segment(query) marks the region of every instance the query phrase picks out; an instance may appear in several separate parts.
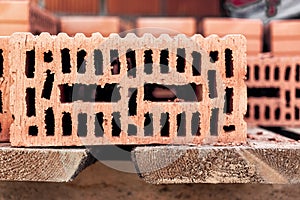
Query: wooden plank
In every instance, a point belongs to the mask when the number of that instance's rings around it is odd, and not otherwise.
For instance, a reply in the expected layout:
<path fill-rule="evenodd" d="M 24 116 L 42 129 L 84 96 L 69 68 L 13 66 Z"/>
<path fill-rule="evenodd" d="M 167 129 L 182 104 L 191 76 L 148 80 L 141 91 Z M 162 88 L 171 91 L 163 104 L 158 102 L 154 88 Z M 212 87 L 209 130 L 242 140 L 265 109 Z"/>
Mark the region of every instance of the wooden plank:
<path fill-rule="evenodd" d="M 293 184 L 300 183 L 300 143 L 292 140 L 285 141 L 268 139 L 270 136 L 275 137 L 276 135 L 265 131 L 261 134 L 259 129 L 250 131 L 250 135 L 256 135 L 256 138 L 248 138 L 248 145 L 236 146 L 169 146 L 137 147 L 132 153 L 132 157 L 136 167 L 142 179 L 149 183 L 156 184 L 189 183 L 256 183 L 279 184 Z M 267 137 L 262 136 L 266 133 Z"/>
<path fill-rule="evenodd" d="M 95 161 L 94 160 L 91 155 L 87 153 L 87 150 L 83 148 L 81 149 L 51 149 L 45 148 L 41 149 L 35 148 L 12 148 L 7 144 L 1 144 L 0 151 L 0 181 L 31 181 L 54 182 L 67 182 L 73 180 L 83 169 Z"/>

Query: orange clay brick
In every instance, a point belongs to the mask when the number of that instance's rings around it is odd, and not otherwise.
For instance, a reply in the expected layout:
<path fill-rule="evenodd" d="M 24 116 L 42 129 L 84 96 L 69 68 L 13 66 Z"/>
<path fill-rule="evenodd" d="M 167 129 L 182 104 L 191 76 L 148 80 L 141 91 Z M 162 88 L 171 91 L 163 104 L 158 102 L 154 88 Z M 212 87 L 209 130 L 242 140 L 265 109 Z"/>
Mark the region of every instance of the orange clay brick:
<path fill-rule="evenodd" d="M 220 1 L 218 0 L 212 0 L 208 1 L 206 0 L 166 0 L 166 12 L 168 16 L 195 16 L 199 17 L 212 16 L 220 16 L 221 11 L 220 10 Z"/>
<path fill-rule="evenodd" d="M 120 18 L 116 17 L 102 17 L 104 16 L 94 17 L 74 16 L 64 16 L 66 17 L 61 17 L 61 31 L 68 34 L 68 35 L 73 36 L 77 33 L 83 33 L 87 36 L 91 36 L 92 33 L 96 32 L 100 32 L 102 35 L 107 36 L 111 33 L 115 33 L 119 32 L 120 28 Z"/>
<path fill-rule="evenodd" d="M 137 30 L 137 34 L 141 36 L 145 33 L 150 33 L 154 35 L 154 36 L 158 36 L 162 34 L 176 35 L 179 34 L 186 34 L 187 36 L 191 36 L 195 34 L 196 32 L 196 19 L 191 17 L 183 18 L 165 18 L 167 17 L 161 18 L 157 18 L 151 17 L 153 18 L 138 18 L 136 24 Z"/>
<path fill-rule="evenodd" d="M 300 126 L 300 108 L 300 57 L 272 56 L 266 55 L 264 56 L 248 57 L 248 70 L 246 83 L 248 88 L 248 110 L 246 116 L 246 120 L 249 125 L 281 126 Z"/>
<path fill-rule="evenodd" d="M 262 52 L 263 26 L 263 25 L 261 21 L 256 19 L 244 19 L 222 18 L 204 18 L 202 24 L 203 22 L 203 33 L 206 37 L 207 36 L 211 34 L 216 34 L 220 36 L 223 36 L 227 34 L 242 34 L 246 37 L 247 41 L 247 55 L 256 55 Z"/>
<path fill-rule="evenodd" d="M 63 14 L 84 14 L 95 15 L 99 14 L 100 6 L 100 1 L 98 0 L 50 0 L 45 0 L 44 3 L 44 8 L 54 13 Z"/>
<path fill-rule="evenodd" d="M 271 21 L 270 24 L 271 49 L 272 54 L 275 56 L 300 56 L 300 52 L 299 48 L 300 42 L 300 21 L 298 20 L 278 20 L 274 21 Z"/>
<path fill-rule="evenodd" d="M 125 0 L 127 1 L 121 0 L 108 0 L 106 1 L 107 7 L 107 11 L 109 15 L 119 15 L 117 16 L 124 15 L 135 15 L 139 16 L 144 15 L 142 16 L 149 15 L 156 15 L 160 14 L 160 3 L 162 3 L 158 0 L 151 0 L 151 2 L 147 0 Z"/>
<path fill-rule="evenodd" d="M 18 1 L 11 1 L 5 0 L 0 2 L 0 35 L 6 35 L 8 36 L 15 32 L 27 32 L 29 31 L 35 34 L 37 34 L 43 31 L 46 31 L 52 34 L 58 34 L 58 29 L 59 21 L 51 14 L 46 11 L 41 9 L 35 4 L 30 2 L 30 0 Z"/>
<path fill-rule="evenodd" d="M 246 124 L 243 117 L 246 112 L 246 86 L 244 80 L 246 72 L 246 39 L 240 35 L 232 35 L 221 38 L 214 36 L 203 38 L 200 34 L 189 38 L 184 35 L 179 35 L 171 38 L 167 35 L 161 35 L 158 39 L 149 34 L 139 37 L 129 33 L 125 38 L 120 38 L 117 34 L 113 34 L 108 37 L 103 37 L 98 33 L 86 38 L 83 34 L 78 34 L 74 37 L 68 37 L 65 33 L 54 37 L 44 32 L 39 36 L 19 33 L 11 36 L 10 41 L 10 50 L 11 54 L 10 73 L 12 77 L 12 84 L 10 92 L 10 108 L 15 117 L 14 121 L 11 127 L 11 146 L 57 146 L 119 144 L 149 144 L 153 143 L 166 144 L 209 144 L 217 142 L 230 143 L 238 143 L 245 142 L 246 136 Z"/>
<path fill-rule="evenodd" d="M 10 113 L 9 106 L 9 93 L 10 91 L 9 86 L 10 82 L 9 73 L 9 37 L 0 36 L 0 41 L 0 142 L 5 142 L 9 141 L 9 129 L 12 122 L 12 114 Z"/>

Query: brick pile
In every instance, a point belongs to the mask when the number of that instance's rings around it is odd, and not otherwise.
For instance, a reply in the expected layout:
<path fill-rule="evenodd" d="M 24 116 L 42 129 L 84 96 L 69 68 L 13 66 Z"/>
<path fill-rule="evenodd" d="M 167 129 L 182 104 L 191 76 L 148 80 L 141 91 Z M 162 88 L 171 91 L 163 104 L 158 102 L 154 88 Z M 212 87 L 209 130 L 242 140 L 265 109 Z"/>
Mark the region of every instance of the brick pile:
<path fill-rule="evenodd" d="M 171 144 L 181 144 L 192 143 L 201 144 L 218 142 L 235 143 L 245 142 L 246 124 L 243 119 L 246 109 L 246 86 L 244 82 L 246 71 L 246 49 L 245 38 L 239 35 L 227 36 L 223 38 L 212 36 L 204 38 L 198 34 L 188 39 L 183 34 L 172 38 L 166 35 L 156 38 L 149 34 L 140 37 L 130 34 L 123 39 L 114 33 L 107 38 L 95 33 L 90 37 L 86 37 L 82 34 L 78 34 L 74 37 L 68 37 L 65 33 L 54 37 L 44 32 L 39 36 L 18 33 L 11 36 L 9 40 L 11 56 L 10 71 L 12 82 L 10 93 L 10 107 L 15 119 L 11 127 L 11 145 L 16 146 L 58 146 L 112 144 L 148 144 L 152 143 Z"/>

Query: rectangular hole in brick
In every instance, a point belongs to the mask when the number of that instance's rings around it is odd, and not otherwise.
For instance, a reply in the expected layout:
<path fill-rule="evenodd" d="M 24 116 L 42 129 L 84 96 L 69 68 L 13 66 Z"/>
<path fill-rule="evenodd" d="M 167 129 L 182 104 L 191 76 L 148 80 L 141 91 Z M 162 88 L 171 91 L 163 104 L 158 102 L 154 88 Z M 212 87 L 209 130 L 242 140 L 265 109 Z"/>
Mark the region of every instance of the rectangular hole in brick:
<path fill-rule="evenodd" d="M 3 113 L 3 99 L 2 92 L 0 89 L 0 113 Z"/>
<path fill-rule="evenodd" d="M 145 50 L 144 53 L 144 73 L 148 74 L 152 74 L 153 68 L 153 60 L 152 55 L 153 53 L 151 49 L 147 50 Z"/>
<path fill-rule="evenodd" d="M 258 65 L 255 65 L 254 70 L 255 76 L 255 80 L 259 80 L 259 69 L 260 69 Z"/>
<path fill-rule="evenodd" d="M 192 113 L 191 128 L 192 137 L 193 136 L 200 136 L 200 113 L 198 112 L 194 112 L 196 113 Z"/>
<path fill-rule="evenodd" d="M 42 92 L 42 98 L 49 99 L 50 99 L 53 86 L 54 78 L 54 73 L 50 73 L 52 72 L 49 70 L 47 70 L 46 73 L 47 74 L 45 82 L 44 81 L 44 86 Z"/>
<path fill-rule="evenodd" d="M 290 120 L 291 118 L 291 116 L 288 112 L 285 116 L 286 120 Z"/>
<path fill-rule="evenodd" d="M 96 49 L 94 51 L 94 63 L 95 71 L 95 75 L 103 75 L 103 55 L 101 51 L 102 50 Z"/>
<path fill-rule="evenodd" d="M 169 59 L 168 61 L 169 57 L 169 53 L 168 49 L 163 49 L 165 50 L 161 50 L 160 57 L 160 72 L 163 73 L 168 73 L 169 71 Z"/>
<path fill-rule="evenodd" d="M 233 110 L 233 88 L 230 88 L 226 87 L 225 92 L 225 98 L 224 113 L 228 114 L 232 114 Z"/>
<path fill-rule="evenodd" d="M 35 101 L 35 88 L 27 88 L 26 91 L 26 101 L 27 115 L 28 117 L 35 116 L 36 116 Z"/>
<path fill-rule="evenodd" d="M 280 96 L 280 88 L 275 88 L 271 87 L 265 88 L 254 88 L 256 87 L 250 88 L 248 86 L 247 91 L 248 98 L 249 97 L 264 97 L 279 98 Z"/>
<path fill-rule="evenodd" d="M 177 136 L 186 136 L 186 114 L 187 113 L 183 112 L 179 114 L 178 113 L 176 117 L 177 123 Z"/>
<path fill-rule="evenodd" d="M 250 68 L 248 64 L 247 66 L 246 79 L 247 80 L 249 80 L 250 76 Z"/>
<path fill-rule="evenodd" d="M 217 61 L 218 61 L 219 58 L 218 57 L 219 52 L 217 51 L 210 51 L 209 56 L 210 56 L 210 60 L 213 64 L 214 63 Z"/>
<path fill-rule="evenodd" d="M 135 78 L 136 76 L 136 58 L 135 51 L 134 51 L 130 49 L 128 49 L 126 53 L 127 67 L 127 73 L 128 77 L 131 77 Z"/>
<path fill-rule="evenodd" d="M 255 119 L 259 119 L 260 117 L 260 107 L 257 105 L 255 105 L 254 110 L 254 115 Z"/>
<path fill-rule="evenodd" d="M 63 113 L 62 120 L 62 124 L 63 136 L 68 136 L 72 135 L 72 121 L 71 114 L 68 112 L 63 112 L 62 115 Z"/>
<path fill-rule="evenodd" d="M 149 113 L 145 113 L 144 116 L 144 136 L 153 136 L 153 114 L 148 112 Z"/>
<path fill-rule="evenodd" d="M 60 90 L 60 99 L 61 103 L 68 103 L 76 101 L 91 102 L 116 102 L 120 100 L 121 99 L 120 92 L 120 88 L 119 84 L 114 83 L 112 84 L 105 84 L 104 86 L 92 84 L 93 85 L 77 84 L 73 85 L 63 84 L 58 86 Z"/>
<path fill-rule="evenodd" d="M 270 119 L 270 108 L 271 107 L 267 106 L 265 108 L 265 119 Z"/>
<path fill-rule="evenodd" d="M 129 88 L 128 90 L 129 98 L 130 96 L 128 104 L 129 111 L 128 115 L 131 116 L 135 116 L 137 113 L 137 88 Z"/>
<path fill-rule="evenodd" d="M 79 50 L 77 53 L 77 72 L 81 74 L 85 73 L 86 71 L 86 62 L 85 58 L 87 54 L 86 51 L 82 49 L 83 50 Z"/>
<path fill-rule="evenodd" d="M 295 95 L 296 98 L 300 98 L 300 89 L 296 88 Z"/>
<path fill-rule="evenodd" d="M 280 108 L 278 108 L 280 107 L 276 108 L 275 113 L 275 119 L 278 120 L 280 119 Z"/>
<path fill-rule="evenodd" d="M 230 78 L 230 77 L 234 76 L 233 70 L 234 71 L 233 63 L 232 50 L 227 48 L 226 50 L 225 48 L 225 64 L 226 74 L 226 78 Z"/>
<path fill-rule="evenodd" d="M 162 137 L 169 137 L 169 130 L 170 126 L 169 117 L 169 113 L 167 112 L 165 113 L 161 113 L 160 123 L 161 127 L 161 129 L 160 133 Z"/>
<path fill-rule="evenodd" d="M 295 79 L 298 83 L 300 80 L 300 66 L 298 63 L 296 66 L 296 74 L 295 72 L 296 76 L 295 74 Z"/>
<path fill-rule="evenodd" d="M 3 72 L 4 62 L 3 51 L 4 50 L 0 49 L 0 77 L 3 77 Z"/>
<path fill-rule="evenodd" d="M 95 119 L 95 136 L 98 137 L 103 137 L 104 133 L 103 123 L 104 121 L 104 114 L 101 112 L 97 113 L 96 112 Z"/>
<path fill-rule="evenodd" d="M 44 62 L 45 62 L 49 63 L 53 61 L 53 56 L 52 51 L 49 50 L 48 52 L 44 52 Z"/>
<path fill-rule="evenodd" d="M 247 110 L 245 116 L 245 118 L 249 118 L 250 116 L 250 106 L 251 105 L 247 104 Z"/>
<path fill-rule="evenodd" d="M 280 71 L 280 70 L 278 66 L 276 66 L 274 72 L 274 80 L 279 80 L 280 74 L 279 75 Z"/>
<path fill-rule="evenodd" d="M 66 48 L 65 48 L 61 50 L 61 57 L 62 71 L 65 75 L 65 73 L 69 73 L 71 72 L 70 55 L 70 50 Z"/>
<path fill-rule="evenodd" d="M 128 136 L 136 136 L 137 134 L 137 126 L 133 124 L 128 124 Z"/>
<path fill-rule="evenodd" d="M 285 79 L 287 82 L 290 78 L 290 74 L 291 68 L 290 66 L 287 66 L 285 72 Z"/>
<path fill-rule="evenodd" d="M 177 61 L 176 68 L 177 72 L 182 73 L 186 72 L 185 71 L 185 66 L 186 62 L 185 58 L 186 56 L 185 49 L 183 48 L 178 48 L 177 51 Z"/>
<path fill-rule="evenodd" d="M 218 117 L 219 113 L 219 108 L 214 108 L 212 109 L 211 110 L 210 125 L 210 134 L 213 136 L 218 136 L 218 127 L 219 115 Z"/>
<path fill-rule="evenodd" d="M 218 95 L 217 94 L 217 90 L 216 75 L 216 71 L 214 70 L 208 70 L 208 77 L 209 93 L 209 98 L 214 99 L 215 97 L 216 99 Z"/>
<path fill-rule="evenodd" d="M 230 132 L 235 131 L 235 126 L 234 125 L 231 125 L 227 126 L 223 126 L 223 130 L 226 132 Z"/>
<path fill-rule="evenodd" d="M 200 76 L 201 74 L 201 54 L 199 52 L 193 51 L 192 54 L 192 72 L 193 76 Z"/>
<path fill-rule="evenodd" d="M 167 85 L 151 84 L 147 84 L 147 82 L 144 86 L 144 100 L 156 102 L 161 102 L 159 101 L 167 102 L 171 102 L 175 100 L 177 100 L 187 102 L 193 102 L 202 101 L 202 85 L 197 85 L 194 83 L 183 85 Z"/>
<path fill-rule="evenodd" d="M 300 110 L 296 105 L 294 110 L 295 114 L 295 119 L 298 120 L 300 119 Z"/>
<path fill-rule="evenodd" d="M 80 137 L 86 137 L 87 135 L 87 114 L 85 113 L 79 113 L 78 116 L 78 120 L 77 135 Z"/>
<path fill-rule="evenodd" d="M 290 107 L 290 91 L 286 91 L 285 93 L 286 107 Z"/>
<path fill-rule="evenodd" d="M 30 50 L 32 51 L 26 51 L 26 58 L 25 73 L 27 78 L 34 78 L 35 66 L 35 50 Z"/>
<path fill-rule="evenodd" d="M 37 136 L 38 134 L 38 127 L 36 126 L 29 126 L 28 131 L 28 135 L 33 136 Z"/>
<path fill-rule="evenodd" d="M 2 124 L 0 122 L 0 133 L 2 133 Z"/>
<path fill-rule="evenodd" d="M 268 66 L 266 66 L 265 71 L 265 80 L 269 80 L 270 78 L 270 67 Z"/>
<path fill-rule="evenodd" d="M 111 115 L 113 116 L 112 121 L 112 136 L 115 137 L 119 137 L 121 132 L 121 126 L 120 117 L 121 117 L 119 112 L 115 112 Z"/>
<path fill-rule="evenodd" d="M 49 136 L 54 136 L 55 128 L 55 121 L 54 117 L 53 108 L 51 107 L 46 110 L 45 111 L 45 123 L 46 135 Z"/>
<path fill-rule="evenodd" d="M 110 58 L 111 68 L 112 66 L 111 70 L 111 74 L 113 75 L 120 74 L 120 68 L 119 55 L 118 50 L 114 49 L 112 50 L 110 50 Z"/>

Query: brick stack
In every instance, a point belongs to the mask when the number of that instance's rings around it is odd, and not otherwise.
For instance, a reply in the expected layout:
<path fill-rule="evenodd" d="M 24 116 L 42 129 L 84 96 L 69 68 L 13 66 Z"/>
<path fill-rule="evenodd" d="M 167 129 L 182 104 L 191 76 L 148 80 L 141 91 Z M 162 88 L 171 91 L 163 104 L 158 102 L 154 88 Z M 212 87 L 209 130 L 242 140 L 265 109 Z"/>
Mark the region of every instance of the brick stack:
<path fill-rule="evenodd" d="M 37 34 L 43 31 L 46 31 L 52 34 L 57 34 L 59 30 L 59 21 L 52 15 L 48 11 L 42 10 L 33 3 L 28 0 L 24 1 L 11 1 L 5 0 L 0 2 L 0 35 L 4 35 L 8 36 L 15 32 L 27 32 L 31 31 L 33 33 Z"/>
<path fill-rule="evenodd" d="M 130 34 L 123 38 L 115 35 L 105 38 L 98 34 L 94 34 L 90 38 L 78 33 L 75 37 L 69 37 L 64 34 L 54 36 L 44 33 L 39 36 L 34 36 L 30 34 L 16 34 L 12 35 L 9 42 L 11 55 L 10 72 L 13 82 L 10 92 L 10 107 L 16 118 L 11 127 L 11 145 L 16 146 L 58 146 L 112 144 L 147 144 L 154 143 L 171 144 L 230 142 L 236 143 L 245 142 L 246 124 L 243 119 L 246 109 L 246 87 L 244 81 L 246 70 L 245 38 L 238 35 L 221 38 L 214 36 L 204 38 L 198 34 L 189 39 L 182 35 L 171 38 L 166 35 L 156 38 L 150 35 L 145 35 L 140 38 Z"/>

